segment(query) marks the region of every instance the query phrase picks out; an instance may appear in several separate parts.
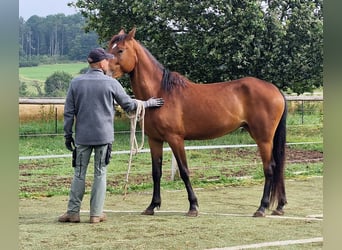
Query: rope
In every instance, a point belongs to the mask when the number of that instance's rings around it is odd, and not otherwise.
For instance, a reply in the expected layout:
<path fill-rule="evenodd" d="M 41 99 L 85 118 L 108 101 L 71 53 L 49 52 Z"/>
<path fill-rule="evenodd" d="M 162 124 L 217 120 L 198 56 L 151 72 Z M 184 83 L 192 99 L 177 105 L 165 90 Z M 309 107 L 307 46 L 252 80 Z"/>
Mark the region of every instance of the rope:
<path fill-rule="evenodd" d="M 144 144 L 144 121 L 145 111 L 144 102 L 139 100 L 135 100 L 137 101 L 137 108 L 135 112 L 131 112 L 127 115 L 130 119 L 130 154 L 127 172 L 126 175 L 125 183 L 124 188 L 124 199 L 125 201 L 127 195 L 128 181 L 130 170 L 131 170 L 132 162 L 133 155 L 136 155 L 143 148 Z M 140 122 L 141 128 L 141 142 L 139 146 L 136 136 L 136 127 L 138 122 Z"/>

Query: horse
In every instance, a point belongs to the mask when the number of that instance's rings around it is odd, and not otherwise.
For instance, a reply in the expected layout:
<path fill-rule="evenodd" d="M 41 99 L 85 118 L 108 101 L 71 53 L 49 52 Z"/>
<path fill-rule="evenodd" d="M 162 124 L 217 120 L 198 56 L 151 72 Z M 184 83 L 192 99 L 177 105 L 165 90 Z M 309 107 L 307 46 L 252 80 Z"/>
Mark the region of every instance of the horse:
<path fill-rule="evenodd" d="M 186 215 L 194 217 L 198 215 L 198 200 L 193 190 L 189 176 L 189 170 L 184 145 L 184 140 L 200 140 L 217 138 L 232 132 L 241 127 L 247 130 L 250 135 L 256 142 L 262 162 L 265 181 L 260 205 L 253 215 L 255 217 L 264 217 L 268 208 L 278 203 L 272 215 L 284 215 L 283 207 L 287 203 L 285 189 L 284 176 L 287 108 L 285 98 L 281 92 L 274 84 L 252 77 L 247 77 L 227 82 L 204 84 L 192 82 L 180 73 L 168 70 L 160 63 L 155 58 L 140 42 L 135 39 L 136 27 L 129 32 L 122 30 L 111 38 L 108 44 L 108 52 L 115 56 L 109 63 L 109 68 L 113 77 L 118 78 L 125 74 L 129 75 L 133 93 L 137 99 L 146 100 L 152 97 L 163 97 L 164 105 L 159 108 L 146 110 L 145 117 L 145 132 L 148 137 L 152 162 L 153 194 L 151 204 L 141 213 L 145 215 L 153 215 L 155 208 L 159 209 L 161 205 L 160 184 L 162 173 L 163 143 L 167 142 L 172 150 L 178 165 L 180 175 L 187 191 L 190 206 Z"/>

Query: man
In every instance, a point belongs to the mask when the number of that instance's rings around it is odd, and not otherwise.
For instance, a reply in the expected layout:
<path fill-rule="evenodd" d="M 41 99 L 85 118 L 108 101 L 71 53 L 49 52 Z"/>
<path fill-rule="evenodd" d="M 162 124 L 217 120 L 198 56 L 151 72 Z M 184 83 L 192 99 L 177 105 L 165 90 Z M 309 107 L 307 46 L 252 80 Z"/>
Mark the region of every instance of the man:
<path fill-rule="evenodd" d="M 87 59 L 90 67 L 87 73 L 74 78 L 70 84 L 65 103 L 64 112 L 64 122 L 65 144 L 68 150 L 73 151 L 73 158 L 74 174 L 69 195 L 69 200 L 66 213 L 57 218 L 59 222 L 80 222 L 80 209 L 85 190 L 85 180 L 87 169 L 91 154 L 94 150 L 94 180 L 92 186 L 90 204 L 90 223 L 98 223 L 106 220 L 106 216 L 103 212 L 106 190 L 106 167 L 109 162 L 111 147 L 114 137 L 113 121 L 115 113 L 114 104 L 114 100 L 127 112 L 137 109 L 137 101 L 129 97 L 117 80 L 105 75 L 108 70 L 109 59 L 115 57 L 111 54 L 107 53 L 101 48 L 96 48 L 91 51 Z M 163 105 L 164 101 L 160 98 L 151 98 L 143 103 L 145 108 L 159 107 Z M 73 138 L 73 128 L 75 120 L 75 142 Z"/>

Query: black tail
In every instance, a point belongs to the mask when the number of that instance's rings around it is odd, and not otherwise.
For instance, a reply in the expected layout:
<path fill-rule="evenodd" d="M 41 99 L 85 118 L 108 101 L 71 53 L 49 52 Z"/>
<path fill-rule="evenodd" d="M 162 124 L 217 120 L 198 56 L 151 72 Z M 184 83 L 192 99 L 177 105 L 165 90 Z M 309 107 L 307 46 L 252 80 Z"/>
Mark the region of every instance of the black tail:
<path fill-rule="evenodd" d="M 284 176 L 285 162 L 285 155 L 286 133 L 286 129 L 287 107 L 285 98 L 284 96 L 285 107 L 281 118 L 277 128 L 275 134 L 273 141 L 273 148 L 272 152 L 274 161 L 273 168 L 273 179 L 271 187 L 270 204 L 271 206 L 277 201 L 283 204 L 283 205 L 287 203 L 286 199 L 285 188 Z"/>

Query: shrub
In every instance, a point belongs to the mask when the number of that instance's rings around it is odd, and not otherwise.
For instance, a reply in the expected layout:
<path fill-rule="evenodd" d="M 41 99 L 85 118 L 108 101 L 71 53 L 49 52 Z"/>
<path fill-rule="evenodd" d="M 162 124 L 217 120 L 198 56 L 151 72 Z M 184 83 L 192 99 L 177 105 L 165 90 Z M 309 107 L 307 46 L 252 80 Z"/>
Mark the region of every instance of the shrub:
<path fill-rule="evenodd" d="M 24 82 L 20 80 L 19 81 L 19 96 L 27 96 L 28 92 L 27 88 L 27 84 Z"/>
<path fill-rule="evenodd" d="M 70 82 L 72 78 L 72 75 L 63 71 L 58 71 L 49 76 L 45 82 L 45 95 L 51 97 L 65 97 Z"/>
<path fill-rule="evenodd" d="M 83 68 L 78 72 L 81 74 L 85 74 L 89 69 L 89 67 L 85 67 Z"/>

